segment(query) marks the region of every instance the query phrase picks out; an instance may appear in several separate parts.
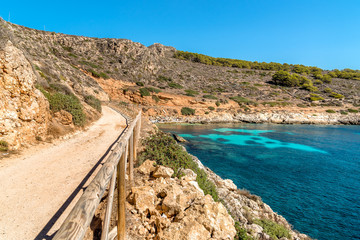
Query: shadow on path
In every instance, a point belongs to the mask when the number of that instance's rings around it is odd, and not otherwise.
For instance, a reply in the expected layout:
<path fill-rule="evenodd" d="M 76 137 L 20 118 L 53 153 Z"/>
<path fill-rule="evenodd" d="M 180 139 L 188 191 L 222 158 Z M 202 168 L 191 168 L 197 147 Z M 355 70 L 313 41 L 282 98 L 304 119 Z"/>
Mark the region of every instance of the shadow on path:
<path fill-rule="evenodd" d="M 126 126 L 123 130 L 119 136 L 110 146 L 104 154 L 97 162 L 76 188 L 67 199 L 63 204 L 57 211 L 44 227 L 38 234 L 35 238 L 35 240 L 43 240 L 43 239 L 47 240 L 52 239 L 55 235 L 57 231 L 53 233 L 53 234 L 49 236 L 48 233 L 63 213 L 81 190 L 85 191 L 87 187 L 84 187 L 85 184 L 97 168 L 98 166 L 104 164 L 100 162 L 102 162 L 115 144 L 123 135 L 128 126 L 128 121 L 126 117 Z"/>

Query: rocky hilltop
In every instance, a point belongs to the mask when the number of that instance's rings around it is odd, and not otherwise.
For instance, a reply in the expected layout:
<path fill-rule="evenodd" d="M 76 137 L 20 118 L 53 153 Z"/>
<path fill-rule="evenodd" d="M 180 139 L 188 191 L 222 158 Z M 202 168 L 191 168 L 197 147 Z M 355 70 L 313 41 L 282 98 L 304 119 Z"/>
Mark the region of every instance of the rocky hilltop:
<path fill-rule="evenodd" d="M 331 72 L 315 68 L 305 68 L 301 65 L 293 66 L 290 70 L 301 74 L 289 73 L 283 75 L 291 80 L 296 79 L 298 84 L 286 86 L 272 79 L 277 69 L 272 66 L 289 67 L 286 65 L 244 62 L 241 66 L 235 60 L 219 59 L 178 51 L 172 47 L 167 47 L 157 43 L 147 47 L 141 44 L 124 39 L 104 39 L 75 36 L 52 32 L 41 31 L 13 24 L 0 19 L 0 83 L 1 93 L 0 139 L 2 146 L 11 149 L 18 149 L 20 146 L 62 135 L 89 123 L 98 117 L 101 110 L 100 101 L 114 101 L 125 107 L 129 105 L 140 106 L 146 114 L 155 122 L 175 121 L 198 122 L 240 121 L 255 122 L 334 124 L 359 124 L 360 82 L 357 77 L 358 72 L 348 70 Z"/>

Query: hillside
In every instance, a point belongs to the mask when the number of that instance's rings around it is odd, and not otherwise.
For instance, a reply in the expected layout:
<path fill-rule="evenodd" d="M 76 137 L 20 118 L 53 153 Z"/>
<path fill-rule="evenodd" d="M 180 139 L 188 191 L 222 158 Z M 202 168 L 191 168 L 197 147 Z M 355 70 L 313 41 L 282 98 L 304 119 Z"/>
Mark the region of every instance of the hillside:
<path fill-rule="evenodd" d="M 252 62 L 237 60 L 214 58 L 203 55 L 178 51 L 174 48 L 156 44 L 148 47 L 125 39 L 101 39 L 35 30 L 7 22 L 0 19 L 0 49 L 1 89 L 1 108 L 5 109 L 0 117 L 1 134 L 0 139 L 5 149 L 18 149 L 21 145 L 58 136 L 83 126 L 98 118 L 101 111 L 100 101 L 114 101 L 125 107 L 134 105 L 142 107 L 144 112 L 155 122 L 172 121 L 207 122 L 232 121 L 294 123 L 349 124 L 359 124 L 360 89 L 359 72 L 351 70 L 337 71 L 326 71 L 318 68 L 284 64 Z M 284 70 L 277 73 L 277 77 L 273 77 L 278 70 Z"/>

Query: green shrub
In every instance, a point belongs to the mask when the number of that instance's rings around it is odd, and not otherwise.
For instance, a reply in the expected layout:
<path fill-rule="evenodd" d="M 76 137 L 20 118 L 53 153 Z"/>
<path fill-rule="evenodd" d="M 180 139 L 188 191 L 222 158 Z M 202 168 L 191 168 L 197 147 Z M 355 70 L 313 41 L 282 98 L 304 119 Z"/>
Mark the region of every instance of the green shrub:
<path fill-rule="evenodd" d="M 144 86 L 144 83 L 140 82 L 136 82 L 136 85 L 139 86 Z"/>
<path fill-rule="evenodd" d="M 205 113 L 206 115 L 210 113 L 208 112 L 207 110 Z"/>
<path fill-rule="evenodd" d="M 193 161 L 191 156 L 179 145 L 176 142 L 172 137 L 167 134 L 160 131 L 152 135 L 145 140 L 145 145 L 146 147 L 144 151 L 140 153 L 139 160 L 140 165 L 144 160 L 149 159 L 157 162 L 155 163 L 162 165 L 172 168 L 174 171 L 174 177 L 182 177 L 181 169 L 190 169 L 196 173 L 197 177 L 196 179 L 198 183 L 200 188 L 204 191 L 204 194 L 210 194 L 216 202 L 218 199 L 218 195 L 214 183 L 209 180 L 205 171 L 199 168 L 197 164 Z"/>
<path fill-rule="evenodd" d="M 213 95 L 203 95 L 203 98 L 212 99 L 216 99 L 214 100 L 219 99 L 215 96 Z"/>
<path fill-rule="evenodd" d="M 161 91 L 162 90 L 152 87 L 147 87 L 148 91 L 156 93 L 160 93 Z"/>
<path fill-rule="evenodd" d="M 240 223 L 236 221 L 235 223 L 236 235 L 234 239 L 235 240 L 255 240 L 250 236 L 248 235 L 246 230 L 240 226 Z"/>
<path fill-rule="evenodd" d="M 90 73 L 91 73 L 92 76 L 98 78 L 100 78 L 100 74 L 92 69 L 90 69 L 86 70 Z"/>
<path fill-rule="evenodd" d="M 58 93 L 51 94 L 45 90 L 40 86 L 36 86 L 44 95 L 48 100 L 50 107 L 50 108 L 53 112 L 57 112 L 61 110 L 64 110 L 68 112 L 72 115 L 72 119 L 74 124 L 80 126 L 84 125 L 84 124 L 86 120 L 86 116 L 84 112 L 83 113 L 83 108 L 78 98 L 74 95 L 73 94 L 67 95 L 57 92 Z"/>
<path fill-rule="evenodd" d="M 151 95 L 148 89 L 146 88 L 140 88 L 139 91 L 142 97 L 146 96 L 150 96 Z"/>
<path fill-rule="evenodd" d="M 272 77 L 272 82 L 273 80 L 274 84 L 283 86 L 290 87 L 298 86 L 299 84 L 299 79 L 297 74 L 290 74 L 289 72 L 280 70 L 281 71 L 277 71 Z"/>
<path fill-rule="evenodd" d="M 328 87 L 324 89 L 324 92 L 327 93 L 331 93 L 332 91 L 332 89 Z"/>
<path fill-rule="evenodd" d="M 291 237 L 289 230 L 288 230 L 283 226 L 270 220 L 266 219 L 257 219 L 253 222 L 263 227 L 265 233 L 267 233 L 271 238 L 272 239 L 277 240 L 283 237 L 290 239 Z"/>
<path fill-rule="evenodd" d="M 215 108 L 211 106 L 209 106 L 208 109 L 212 111 L 216 109 Z"/>
<path fill-rule="evenodd" d="M 355 109 L 348 109 L 348 112 L 353 113 L 358 113 L 359 111 Z"/>
<path fill-rule="evenodd" d="M 178 89 L 182 89 L 183 87 L 183 86 L 177 83 L 171 82 L 167 84 L 169 85 L 168 86 L 172 88 Z"/>
<path fill-rule="evenodd" d="M 102 112 L 102 110 L 101 101 L 95 97 L 91 95 L 87 95 L 89 96 L 85 96 L 85 102 L 95 109 L 100 113 Z"/>
<path fill-rule="evenodd" d="M 185 91 L 186 95 L 189 96 L 195 97 L 195 96 L 199 94 L 200 93 L 194 90 L 188 89 L 186 90 Z"/>
<path fill-rule="evenodd" d="M 109 79 L 110 78 L 106 73 L 102 72 L 100 72 L 99 76 L 104 79 Z"/>
<path fill-rule="evenodd" d="M 184 106 L 181 110 L 181 114 L 186 116 L 193 115 L 195 114 L 195 110 L 191 108 L 185 107 Z"/>
<path fill-rule="evenodd" d="M 310 100 L 313 101 L 318 101 L 323 100 L 325 99 L 317 94 L 311 93 L 310 96 Z"/>
<path fill-rule="evenodd" d="M 158 76 L 157 80 L 159 81 L 172 82 L 173 81 L 172 78 L 168 77 L 166 77 L 161 75 L 159 76 Z"/>
<path fill-rule="evenodd" d="M 314 84 L 319 85 L 320 85 L 324 83 L 320 80 L 316 80 L 315 79 Z"/>
<path fill-rule="evenodd" d="M 256 103 L 251 100 L 248 99 L 240 96 L 233 96 L 235 97 L 230 97 L 230 99 L 236 102 L 241 106 L 244 104 L 247 105 L 257 105 Z"/>
<path fill-rule="evenodd" d="M 81 63 L 79 64 L 86 65 L 87 65 L 91 67 L 92 68 L 99 68 L 99 66 L 90 62 L 88 62 L 83 60 L 79 62 Z"/>
<path fill-rule="evenodd" d="M 340 114 L 344 115 L 348 115 L 348 112 L 344 111 L 345 110 L 340 110 Z"/>
<path fill-rule="evenodd" d="M 330 94 L 330 97 L 337 98 L 335 99 L 340 99 L 344 98 L 344 96 L 340 94 L 333 92 Z"/>
<path fill-rule="evenodd" d="M 0 140 L 0 150 L 1 152 L 5 152 L 8 151 L 8 143 L 6 141 Z"/>
<path fill-rule="evenodd" d="M 220 105 L 220 101 L 216 101 L 216 103 L 215 103 L 218 108 Z"/>
<path fill-rule="evenodd" d="M 331 75 L 327 74 L 323 75 L 323 77 L 321 79 L 323 82 L 330 83 L 332 82 L 332 78 Z"/>
<path fill-rule="evenodd" d="M 160 100 L 161 99 L 157 96 L 155 95 L 152 95 L 152 99 L 156 101 L 157 104 Z"/>
<path fill-rule="evenodd" d="M 336 113 L 334 110 L 330 109 L 326 110 L 327 113 Z"/>

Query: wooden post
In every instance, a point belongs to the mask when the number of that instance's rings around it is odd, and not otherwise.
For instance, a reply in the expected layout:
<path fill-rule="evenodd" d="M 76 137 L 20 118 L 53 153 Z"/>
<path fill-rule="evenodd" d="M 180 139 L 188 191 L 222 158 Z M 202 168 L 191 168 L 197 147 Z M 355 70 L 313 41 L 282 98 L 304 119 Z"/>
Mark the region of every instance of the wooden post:
<path fill-rule="evenodd" d="M 127 144 L 120 159 L 120 161 L 118 165 L 118 223 L 117 221 L 118 226 L 117 228 L 118 232 L 117 237 L 118 235 L 118 240 L 125 240 L 126 225 L 125 214 L 126 189 L 126 184 L 125 179 L 126 171 L 127 151 Z"/>
<path fill-rule="evenodd" d="M 134 133 L 131 134 L 129 141 L 129 179 L 130 187 L 134 186 L 133 185 L 133 173 L 134 159 L 134 155 L 137 153 L 134 153 Z"/>
<path fill-rule="evenodd" d="M 101 236 L 101 240 L 108 240 L 109 230 L 111 214 L 113 202 L 114 192 L 117 174 L 117 170 L 115 168 L 113 175 L 111 179 L 109 190 L 109 194 L 107 200 L 107 205 L 104 222 Z"/>
<path fill-rule="evenodd" d="M 140 134 L 141 122 L 141 117 L 140 117 L 137 122 L 134 128 L 133 139 L 133 149 L 134 157 L 133 161 L 136 162 L 137 160 L 137 146 Z"/>

